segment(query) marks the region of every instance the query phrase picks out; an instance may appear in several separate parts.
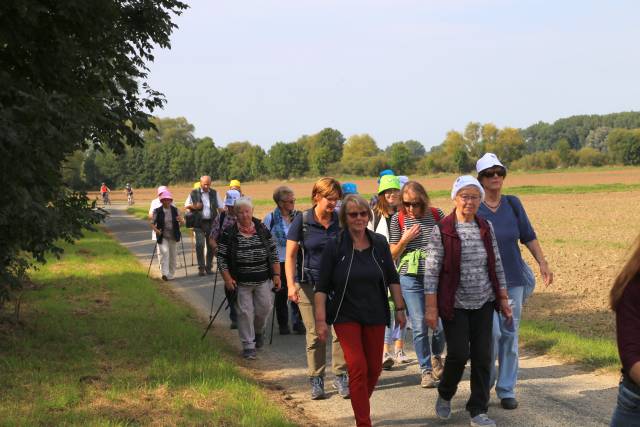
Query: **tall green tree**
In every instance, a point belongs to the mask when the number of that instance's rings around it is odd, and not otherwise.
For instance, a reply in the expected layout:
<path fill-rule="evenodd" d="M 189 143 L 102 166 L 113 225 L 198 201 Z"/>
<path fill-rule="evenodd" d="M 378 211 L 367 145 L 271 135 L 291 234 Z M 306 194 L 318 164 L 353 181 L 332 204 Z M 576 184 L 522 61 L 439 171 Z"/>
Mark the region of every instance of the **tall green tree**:
<path fill-rule="evenodd" d="M 376 142 L 369 134 L 357 134 L 349 137 L 343 147 L 342 164 L 342 172 L 355 175 L 366 175 L 369 171 L 371 162 L 380 152 Z"/>
<path fill-rule="evenodd" d="M 324 175 L 334 167 L 339 164 L 342 157 L 343 147 L 345 140 L 344 136 L 337 130 L 330 128 L 325 128 L 312 138 L 309 150 L 309 165 L 311 173 L 317 176 Z"/>
<path fill-rule="evenodd" d="M 164 104 L 164 97 L 145 84 L 148 70 L 145 64 L 153 60 L 152 47 L 168 48 L 173 25 L 171 18 L 188 6 L 176 0 L 100 1 L 70 0 L 59 2 L 44 2 L 40 0 L 9 0 L 0 3 L 0 140 L 0 180 L 5 184 L 0 199 L 0 303 L 9 297 L 9 289 L 19 283 L 32 259 L 44 262 L 47 251 L 61 253 L 56 241 L 79 238 L 82 230 L 101 218 L 90 206 L 85 195 L 68 189 L 64 184 L 61 167 L 65 159 L 75 151 L 93 147 L 99 150 L 108 148 L 121 154 L 126 144 L 142 144 L 141 131 L 153 129 L 149 113 Z"/>

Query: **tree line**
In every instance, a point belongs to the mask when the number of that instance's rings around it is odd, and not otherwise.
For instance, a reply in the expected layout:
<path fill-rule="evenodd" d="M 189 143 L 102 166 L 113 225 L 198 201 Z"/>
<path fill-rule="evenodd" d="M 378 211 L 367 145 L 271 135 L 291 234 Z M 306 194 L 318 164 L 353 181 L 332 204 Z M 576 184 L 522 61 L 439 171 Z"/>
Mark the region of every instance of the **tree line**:
<path fill-rule="evenodd" d="M 382 150 L 369 134 L 357 134 L 346 138 L 337 129 L 327 128 L 310 135 L 303 135 L 293 142 L 276 142 L 266 151 L 261 147 L 245 140 L 218 147 L 210 137 L 195 138 L 193 125 L 184 118 L 152 118 L 155 128 L 138 132 L 144 144 L 136 146 L 128 146 L 122 151 L 90 149 L 73 153 L 63 166 L 63 174 L 70 187 L 81 189 L 96 188 L 102 181 L 113 186 L 122 186 L 128 182 L 135 186 L 149 187 L 164 183 L 189 182 L 204 174 L 210 174 L 214 180 L 261 180 L 269 178 L 288 179 L 305 176 L 340 175 L 376 176 L 380 170 L 390 168 L 402 175 L 473 171 L 476 159 L 486 152 L 495 152 L 510 168 L 524 170 L 579 166 L 600 166 L 608 164 L 640 165 L 640 112 L 625 112 L 606 115 L 575 116 L 558 120 L 551 124 L 540 122 L 524 129 L 508 127 L 499 128 L 492 123 L 469 122 L 463 131 L 448 131 L 443 142 L 427 151 L 421 142 L 414 140 L 398 141 Z"/>

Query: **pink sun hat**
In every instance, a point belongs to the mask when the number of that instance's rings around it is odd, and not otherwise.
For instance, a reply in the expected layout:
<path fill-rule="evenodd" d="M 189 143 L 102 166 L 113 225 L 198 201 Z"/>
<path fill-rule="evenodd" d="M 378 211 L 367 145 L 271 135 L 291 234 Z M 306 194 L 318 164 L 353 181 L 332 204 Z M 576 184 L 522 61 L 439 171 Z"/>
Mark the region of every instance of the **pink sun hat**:
<path fill-rule="evenodd" d="M 160 201 L 167 199 L 172 200 L 173 202 L 173 197 L 170 191 L 169 190 L 165 190 L 161 193 L 160 193 L 158 197 Z"/>

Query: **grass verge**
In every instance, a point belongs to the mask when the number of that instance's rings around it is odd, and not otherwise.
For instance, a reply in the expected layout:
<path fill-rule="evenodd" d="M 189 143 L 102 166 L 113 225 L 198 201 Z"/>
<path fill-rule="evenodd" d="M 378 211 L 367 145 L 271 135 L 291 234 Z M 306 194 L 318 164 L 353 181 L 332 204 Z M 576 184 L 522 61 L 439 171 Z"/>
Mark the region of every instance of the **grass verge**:
<path fill-rule="evenodd" d="M 257 384 L 243 376 L 230 353 L 231 349 L 211 336 L 205 341 L 200 340 L 201 326 L 187 307 L 173 301 L 171 297 L 159 289 L 160 283 L 146 278 L 142 267 L 128 251 L 103 232 L 89 233 L 75 245 L 66 245 L 63 259 L 48 264 L 33 274 L 33 289 L 25 293 L 22 315 L 23 325 L 14 328 L 0 322 L 0 423 L 4 426 L 45 425 L 82 425 L 105 426 L 146 425 L 284 426 L 293 425 Z"/>
<path fill-rule="evenodd" d="M 552 321 L 542 321 L 522 320 L 520 327 L 520 343 L 526 348 L 538 352 L 553 355 L 569 361 L 574 362 L 589 368 L 614 370 L 619 369 L 620 365 L 617 347 L 615 340 L 599 338 L 585 338 L 557 327 Z"/>

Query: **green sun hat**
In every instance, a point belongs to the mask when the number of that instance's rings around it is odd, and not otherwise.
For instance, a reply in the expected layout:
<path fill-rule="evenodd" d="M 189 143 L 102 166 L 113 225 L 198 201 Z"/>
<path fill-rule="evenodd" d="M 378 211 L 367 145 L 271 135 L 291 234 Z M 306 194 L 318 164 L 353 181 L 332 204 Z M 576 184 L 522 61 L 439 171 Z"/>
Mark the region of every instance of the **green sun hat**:
<path fill-rule="evenodd" d="M 389 189 L 394 189 L 401 190 L 400 182 L 398 177 L 394 175 L 385 175 L 380 177 L 380 181 L 378 190 L 378 194 L 379 194 Z"/>

